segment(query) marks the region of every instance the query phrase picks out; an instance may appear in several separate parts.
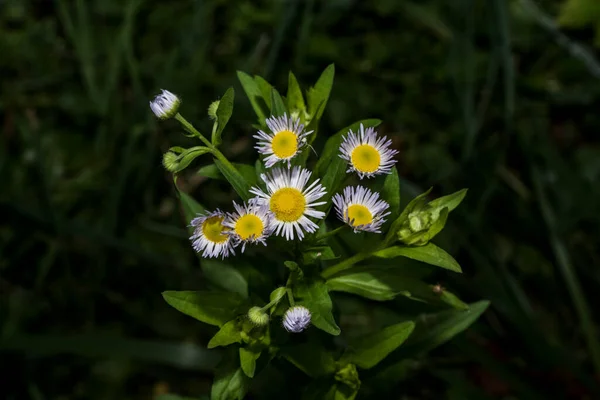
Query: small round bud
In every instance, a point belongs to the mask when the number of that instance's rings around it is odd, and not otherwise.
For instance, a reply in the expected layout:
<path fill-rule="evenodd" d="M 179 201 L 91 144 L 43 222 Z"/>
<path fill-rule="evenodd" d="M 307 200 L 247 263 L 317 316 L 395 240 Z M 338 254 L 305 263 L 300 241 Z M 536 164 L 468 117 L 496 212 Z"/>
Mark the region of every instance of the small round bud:
<path fill-rule="evenodd" d="M 216 115 L 220 102 L 220 100 L 215 100 L 217 101 L 212 102 L 208 108 L 208 115 L 212 120 L 216 120 L 217 118 L 217 113 Z"/>
<path fill-rule="evenodd" d="M 255 306 L 250 309 L 247 314 L 250 321 L 254 324 L 258 326 L 265 326 L 269 321 L 269 317 L 262 309 L 262 308 Z"/>
<path fill-rule="evenodd" d="M 306 329 L 309 325 L 311 321 L 311 313 L 306 307 L 302 306 L 295 306 L 288 309 L 285 313 L 283 319 L 283 325 L 285 329 L 289 332 L 298 333 Z"/>
<path fill-rule="evenodd" d="M 178 160 L 177 162 L 178 155 L 170 151 L 167 151 L 163 156 L 163 158 L 162 162 L 165 169 L 171 172 L 175 172 L 177 169 L 179 165 Z"/>
<path fill-rule="evenodd" d="M 161 90 L 161 94 L 157 95 L 154 100 L 150 102 L 150 107 L 153 112 L 159 119 L 163 120 L 168 119 L 173 117 L 177 114 L 181 101 L 178 96 L 166 90 Z"/>
<path fill-rule="evenodd" d="M 424 227 L 422 221 L 419 217 L 418 215 L 410 215 L 409 218 L 409 224 L 410 228 L 413 232 L 417 232 L 423 229 Z"/>

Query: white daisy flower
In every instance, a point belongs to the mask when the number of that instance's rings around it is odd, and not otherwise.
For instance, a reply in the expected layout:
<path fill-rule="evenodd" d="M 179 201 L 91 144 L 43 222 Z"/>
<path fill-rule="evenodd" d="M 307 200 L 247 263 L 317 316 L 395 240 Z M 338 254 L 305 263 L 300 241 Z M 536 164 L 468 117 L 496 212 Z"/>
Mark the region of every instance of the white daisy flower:
<path fill-rule="evenodd" d="M 157 95 L 154 100 L 150 102 L 150 107 L 154 114 L 160 119 L 168 119 L 173 117 L 177 114 L 181 101 L 178 96 L 166 90 L 161 89 L 161 94 Z"/>
<path fill-rule="evenodd" d="M 343 194 L 336 194 L 333 198 L 333 202 L 335 206 L 338 218 L 353 228 L 355 233 L 362 231 L 377 233 L 381 233 L 380 228 L 385 221 L 384 217 L 390 214 L 390 212 L 385 212 L 389 207 L 388 203 L 379 199 L 379 194 L 361 186 L 354 187 L 345 187 Z"/>
<path fill-rule="evenodd" d="M 199 253 L 202 252 L 202 256 L 210 258 L 220 256 L 223 258 L 234 254 L 231 238 L 226 232 L 230 229 L 222 224 L 226 215 L 218 209 L 205 215 L 201 215 L 191 220 L 190 227 L 194 228 L 193 234 L 190 238 L 194 250 Z"/>
<path fill-rule="evenodd" d="M 283 319 L 283 325 L 285 329 L 289 332 L 297 333 L 301 332 L 306 329 L 309 325 L 311 321 L 311 313 L 306 307 L 302 306 L 295 306 L 288 309 L 285 313 Z"/>
<path fill-rule="evenodd" d="M 390 148 L 392 142 L 384 136 L 378 138 L 376 132 L 373 127 L 365 128 L 361 123 L 359 132 L 349 131 L 347 137 L 343 137 L 343 141 L 340 147 L 341 152 L 340 157 L 347 161 L 350 165 L 348 172 L 352 172 L 356 171 L 361 179 L 364 177 L 370 178 L 379 174 L 389 174 L 396 161 L 392 158 L 399 152 Z"/>
<path fill-rule="evenodd" d="M 289 169 L 291 166 L 291 161 L 302 149 L 307 144 L 306 137 L 314 131 L 305 132 L 303 123 L 302 125 L 299 119 L 291 116 L 288 118 L 285 113 L 282 117 L 272 117 L 266 119 L 266 124 L 271 132 L 267 133 L 261 130 L 253 137 L 258 139 L 256 148 L 260 153 L 265 155 L 265 165 L 268 169 L 281 160 L 287 163 Z"/>
<path fill-rule="evenodd" d="M 250 192 L 258 196 L 250 201 L 258 204 L 267 206 L 273 215 L 273 224 L 276 234 L 284 237 L 288 240 L 294 240 L 294 230 L 301 241 L 304 236 L 304 232 L 311 233 L 315 232 L 318 228 L 317 224 L 307 218 L 311 217 L 319 219 L 323 219 L 326 213 L 313 209 L 326 203 L 315 201 L 326 194 L 325 188 L 320 184 L 318 179 L 305 188 L 311 175 L 309 170 L 299 167 L 288 169 L 277 167 L 268 174 L 261 174 L 262 180 L 266 183 L 267 193 L 256 187 L 252 187 Z"/>
<path fill-rule="evenodd" d="M 266 238 L 270 236 L 274 228 L 272 224 L 272 215 L 267 206 L 261 206 L 257 204 L 242 204 L 241 206 L 234 202 L 233 204 L 235 209 L 235 213 L 228 213 L 223 223 L 224 226 L 230 229 L 226 233 L 231 236 L 234 248 L 241 243 L 243 253 L 247 243 L 261 243 L 266 246 Z"/>

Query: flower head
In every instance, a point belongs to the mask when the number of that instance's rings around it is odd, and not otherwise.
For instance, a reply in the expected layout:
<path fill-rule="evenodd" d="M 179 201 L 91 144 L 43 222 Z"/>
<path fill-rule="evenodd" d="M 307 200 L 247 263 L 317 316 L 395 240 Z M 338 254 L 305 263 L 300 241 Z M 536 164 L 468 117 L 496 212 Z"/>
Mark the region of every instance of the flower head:
<path fill-rule="evenodd" d="M 265 155 L 265 164 L 268 169 L 280 161 L 287 162 L 289 169 L 291 166 L 291 161 L 302 149 L 306 144 L 306 138 L 312 131 L 304 132 L 304 125 L 300 123 L 300 119 L 290 116 L 289 119 L 285 113 L 282 117 L 273 117 L 265 119 L 267 126 L 271 132 L 267 133 L 261 130 L 254 137 L 258 139 L 256 148 L 260 153 Z"/>
<path fill-rule="evenodd" d="M 226 233 L 231 236 L 234 248 L 241 243 L 243 253 L 247 243 L 261 243 L 266 246 L 265 239 L 270 236 L 274 228 L 272 224 L 272 215 L 267 206 L 256 204 L 242 204 L 241 206 L 234 202 L 235 213 L 228 213 L 222 225 L 230 229 Z"/>
<path fill-rule="evenodd" d="M 353 228 L 355 232 L 364 231 L 377 233 L 381 233 L 380 228 L 385 221 L 384 217 L 390 214 L 390 212 L 385 212 L 389 207 L 388 203 L 379 199 L 379 194 L 361 186 L 349 187 L 344 188 L 343 194 L 336 194 L 333 198 L 333 202 L 335 206 L 338 218 Z"/>
<path fill-rule="evenodd" d="M 157 95 L 154 100 L 150 102 L 150 107 L 154 114 L 160 119 L 168 119 L 173 117 L 177 114 L 181 101 L 178 96 L 166 90 L 161 89 L 161 94 Z"/>
<path fill-rule="evenodd" d="M 309 325 L 311 321 L 311 313 L 306 307 L 302 306 L 295 306 L 288 309 L 285 313 L 283 319 L 283 325 L 285 329 L 289 332 L 297 333 L 301 332 L 306 329 Z"/>
<path fill-rule="evenodd" d="M 231 238 L 227 233 L 228 228 L 222 224 L 226 214 L 217 209 L 216 211 L 203 215 L 198 216 L 191 221 L 190 226 L 194 228 L 193 234 L 190 238 L 194 250 L 199 253 L 202 252 L 202 256 L 208 258 L 221 256 L 223 258 L 228 256 L 234 254 Z"/>
<path fill-rule="evenodd" d="M 318 179 L 306 187 L 312 173 L 306 169 L 299 167 L 288 169 L 277 167 L 269 174 L 261 174 L 262 179 L 267 185 L 267 194 L 255 186 L 249 191 L 257 196 L 251 201 L 257 204 L 267 206 L 273 215 L 273 224 L 276 234 L 284 237 L 288 240 L 294 240 L 294 230 L 301 241 L 305 232 L 311 233 L 316 231 L 319 226 L 307 217 L 322 219 L 326 216 L 324 212 L 315 210 L 314 207 L 325 204 L 325 202 L 315 202 L 326 194 L 325 188 L 320 184 Z"/>
<path fill-rule="evenodd" d="M 347 161 L 350 165 L 348 172 L 352 172 L 356 171 L 361 179 L 364 177 L 370 178 L 379 174 L 389 174 L 395 162 L 397 161 L 392 158 L 399 152 L 390 148 L 392 142 L 384 136 L 378 138 L 376 132 L 373 127 L 366 128 L 361 124 L 357 134 L 350 130 L 340 146 L 340 157 Z"/>

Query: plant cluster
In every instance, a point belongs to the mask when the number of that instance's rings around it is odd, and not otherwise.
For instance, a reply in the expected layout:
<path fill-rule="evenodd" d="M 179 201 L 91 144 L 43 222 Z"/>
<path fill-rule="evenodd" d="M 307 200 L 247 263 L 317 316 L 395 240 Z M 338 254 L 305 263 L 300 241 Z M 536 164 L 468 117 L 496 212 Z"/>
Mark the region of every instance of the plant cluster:
<path fill-rule="evenodd" d="M 232 87 L 208 108 L 208 115 L 214 122 L 210 141 L 178 112 L 181 101 L 177 96 L 165 90 L 149 104 L 159 119 L 176 118 L 190 136 L 199 139 L 204 145 L 188 148 L 172 147 L 164 154 L 163 163 L 167 170 L 176 174 L 188 167 L 200 155 L 211 154 L 217 170 L 231 185 L 241 199 L 241 204 L 234 202 L 230 211 L 207 211 L 190 197 L 181 193 L 189 224 L 191 245 L 201 258 L 230 258 L 252 246 L 286 271 L 285 284 L 271 290 L 268 301 L 262 301 L 261 293 L 228 291 L 167 291 L 162 294 L 169 304 L 184 313 L 219 328 L 208 344 L 209 349 L 221 346 L 235 348 L 232 357 L 225 357 L 212 386 L 212 399 L 243 399 L 252 377 L 274 358 L 282 357 L 310 376 L 317 378 L 305 393 L 310 398 L 354 399 L 361 385 L 358 370 L 373 368 L 414 334 L 415 321 L 407 320 L 385 327 L 376 333 L 339 346 L 322 337 L 306 342 L 296 341 L 289 334 L 304 332 L 310 325 L 333 336 L 340 335 L 341 330 L 336 321 L 330 292 L 347 292 L 369 300 L 384 301 L 402 295 L 418 301 L 445 303 L 460 310 L 470 308 L 449 292 L 418 280 L 406 280 L 402 262 L 390 261 L 400 256 L 461 273 L 460 266 L 452 256 L 430 241 L 443 229 L 450 212 L 459 205 L 466 193 L 466 189 L 428 202 L 430 190 L 414 198 L 400 213 L 399 177 L 395 165 L 397 152 L 389 139 L 375 131 L 381 121 L 372 119 L 358 121 L 330 137 L 320 152 L 312 147 L 333 84 L 334 68 L 331 64 L 304 97 L 295 76 L 290 72 L 287 96 L 283 96 L 263 78 L 239 72 L 238 76 L 258 118 L 255 147 L 260 155 L 254 166 L 233 164 L 220 152 L 221 136 L 232 114 L 234 91 Z M 360 241 L 345 258 L 341 256 L 335 241 L 345 234 L 359 236 Z M 338 220 L 330 222 L 325 219 L 333 209 Z M 482 312 L 487 304 L 480 304 L 475 317 Z"/>

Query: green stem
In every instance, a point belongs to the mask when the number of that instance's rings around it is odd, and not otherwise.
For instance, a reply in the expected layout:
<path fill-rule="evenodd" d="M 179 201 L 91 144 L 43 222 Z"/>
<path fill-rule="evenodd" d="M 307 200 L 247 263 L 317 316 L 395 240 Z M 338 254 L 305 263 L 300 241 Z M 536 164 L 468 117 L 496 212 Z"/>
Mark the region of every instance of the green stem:
<path fill-rule="evenodd" d="M 291 308 L 292 307 L 295 305 L 294 297 L 293 299 L 292 289 L 288 287 L 286 291 L 287 291 L 288 300 Z"/>
<path fill-rule="evenodd" d="M 321 272 L 321 276 L 325 279 L 327 279 L 340 272 L 350 268 L 355 264 L 371 256 L 373 253 L 369 252 L 367 253 L 361 252 L 343 261 L 328 268 Z"/>
<path fill-rule="evenodd" d="M 539 171 L 535 168 L 533 172 L 533 179 L 542 214 L 550 232 L 550 243 L 557 261 L 558 266 L 563 277 L 579 318 L 592 361 L 596 372 L 600 374 L 600 344 L 597 339 L 595 328 L 588 303 L 587 303 L 566 246 L 557 233 L 556 220 L 554 213 L 543 190 Z"/>
<path fill-rule="evenodd" d="M 333 236 L 337 234 L 348 226 L 349 225 L 343 225 L 337 228 L 327 232 L 321 235 L 318 235 L 315 240 L 317 241 L 321 241 L 325 239 Z"/>
<path fill-rule="evenodd" d="M 187 131 L 197 136 L 201 141 L 214 152 L 216 151 L 216 149 L 212 144 L 212 143 L 205 138 L 195 127 L 184 118 L 181 114 L 177 113 L 174 118 L 181 123 Z"/>

